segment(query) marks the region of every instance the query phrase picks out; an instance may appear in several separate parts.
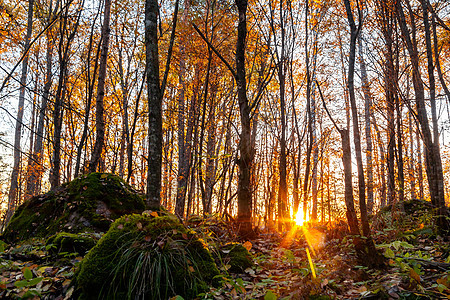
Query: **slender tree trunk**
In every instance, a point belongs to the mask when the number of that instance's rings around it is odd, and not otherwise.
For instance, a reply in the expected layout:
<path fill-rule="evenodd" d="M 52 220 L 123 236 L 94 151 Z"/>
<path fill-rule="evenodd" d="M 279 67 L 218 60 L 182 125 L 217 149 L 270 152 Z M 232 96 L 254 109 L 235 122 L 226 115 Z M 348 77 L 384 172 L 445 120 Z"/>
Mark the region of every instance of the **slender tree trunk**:
<path fill-rule="evenodd" d="M 350 137 L 348 129 L 341 129 L 340 132 L 342 143 L 342 147 L 343 155 L 342 157 L 344 169 L 345 198 L 346 211 L 346 215 L 351 234 L 354 236 L 360 235 L 358 221 L 354 205 L 352 174 L 351 150 L 350 141 Z"/>
<path fill-rule="evenodd" d="M 411 112 L 409 112 L 408 115 L 409 134 L 410 144 L 410 155 L 406 154 L 407 157 L 409 157 L 409 165 L 408 163 L 409 169 L 409 177 L 410 189 L 411 199 L 416 199 L 415 185 L 415 180 L 414 159 L 414 152 L 415 154 L 414 147 L 414 135 L 413 133 L 414 131 L 412 123 L 412 119 Z"/>
<path fill-rule="evenodd" d="M 97 18 L 100 13 L 100 5 L 99 10 L 94 19 L 91 29 L 89 41 L 87 62 L 86 71 L 87 75 L 86 88 L 87 91 L 84 118 L 82 135 L 79 143 L 77 146 L 77 155 L 75 167 L 75 177 L 77 177 L 80 171 L 82 152 L 85 145 L 88 134 L 89 126 L 89 119 L 91 107 L 92 100 L 94 91 L 94 87 L 98 66 L 98 59 L 100 54 L 101 46 L 101 41 L 98 45 L 94 62 L 94 68 L 92 74 L 92 81 L 91 78 L 91 70 L 90 66 L 92 62 L 91 61 L 91 51 L 93 48 L 94 30 L 95 26 L 95 22 Z"/>
<path fill-rule="evenodd" d="M 129 123 L 128 107 L 129 95 L 129 85 L 128 81 L 129 71 L 125 75 L 123 68 L 123 60 L 122 49 L 119 49 L 119 58 L 118 65 L 119 71 L 120 81 L 122 92 L 122 97 L 121 101 L 122 107 L 122 133 L 120 142 L 119 163 L 119 171 L 118 173 L 120 177 L 124 177 L 124 169 L 125 151 L 128 146 L 130 138 Z"/>
<path fill-rule="evenodd" d="M 397 159 L 398 185 L 398 200 L 400 204 L 401 209 L 403 210 L 404 192 L 404 184 L 405 186 L 404 173 L 403 150 L 403 144 L 402 137 L 403 139 L 402 118 L 401 107 L 400 100 L 398 96 L 396 96 L 396 101 L 397 123 L 397 151 L 398 155 Z"/>
<path fill-rule="evenodd" d="M 437 224 L 440 232 L 444 234 L 448 233 L 450 225 L 447 219 L 447 214 L 445 204 L 444 181 L 443 177 L 442 164 L 439 147 L 439 139 L 433 141 L 433 136 L 430 129 L 426 110 L 424 89 L 421 77 L 419 65 L 419 57 L 416 45 L 416 30 L 414 20 L 414 15 L 410 8 L 410 15 L 412 27 L 411 30 L 412 40 L 407 25 L 402 5 L 399 0 L 396 5 L 397 11 L 397 18 L 399 22 L 403 38 L 406 44 L 412 65 L 414 90 L 415 92 L 417 115 L 423 137 L 426 161 L 426 168 L 430 194 L 432 204 L 437 208 L 436 212 L 437 216 Z M 436 103 L 431 102 L 431 106 Z M 436 109 L 432 107 L 432 111 Z"/>
<path fill-rule="evenodd" d="M 358 41 L 359 51 L 360 61 L 359 59 L 360 67 L 362 84 L 362 88 L 364 96 L 365 104 L 365 112 L 364 116 L 365 120 L 366 150 L 366 162 L 367 184 L 367 211 L 370 216 L 373 212 L 374 201 L 373 194 L 373 169 L 372 154 L 373 150 L 372 143 L 371 122 L 372 108 L 372 96 L 370 90 L 370 86 L 367 74 L 365 61 L 363 54 L 363 48 L 361 36 L 359 36 Z"/>
<path fill-rule="evenodd" d="M 424 193 L 423 176 L 422 165 L 423 165 L 422 161 L 422 157 L 421 142 L 420 133 L 418 129 L 416 132 L 417 153 L 417 162 L 419 190 L 419 199 L 424 199 Z"/>
<path fill-rule="evenodd" d="M 306 217 L 307 215 L 308 200 L 309 194 L 309 189 L 310 165 L 311 155 L 314 141 L 313 128 L 312 121 L 313 123 L 313 114 L 311 104 L 311 90 L 312 82 L 311 78 L 310 65 L 308 44 L 309 36 L 308 31 L 309 27 L 308 23 L 309 13 L 309 0 L 306 1 L 305 20 L 305 52 L 306 74 L 306 82 L 307 114 L 307 125 L 308 135 L 307 140 L 306 159 L 305 174 L 303 188 L 303 216 Z"/>
<path fill-rule="evenodd" d="M 104 16 L 102 28 L 102 41 L 98 80 L 96 104 L 96 138 L 89 168 L 90 172 L 94 172 L 101 169 L 102 161 L 102 154 L 104 146 L 105 132 L 104 107 L 104 101 L 107 61 L 108 57 L 110 33 L 110 18 L 111 0 L 105 0 Z"/>
<path fill-rule="evenodd" d="M 286 166 L 287 162 L 286 155 L 286 107 L 285 100 L 286 74 L 286 70 L 285 66 L 286 62 L 285 51 L 285 37 L 283 1 L 279 1 L 279 9 L 281 26 L 281 52 L 278 60 L 278 76 L 280 89 L 279 92 L 280 101 L 281 135 L 280 146 L 279 169 L 279 178 L 278 201 L 278 214 L 279 212 L 278 227 L 280 232 L 283 228 L 283 224 L 287 224 L 286 220 L 287 216 L 287 173 Z"/>
<path fill-rule="evenodd" d="M 22 62 L 22 72 L 20 82 L 18 109 L 15 128 L 13 163 L 13 170 L 11 175 L 10 188 L 8 198 L 8 207 L 5 224 L 7 224 L 15 210 L 19 200 L 17 196 L 18 192 L 18 181 L 21 161 L 21 144 L 22 126 L 24 110 L 25 94 L 28 66 L 29 55 L 27 53 Z M 27 29 L 24 47 L 24 51 L 27 51 L 30 46 L 30 42 L 32 31 L 33 14 L 34 0 L 28 0 L 28 10 Z"/>
<path fill-rule="evenodd" d="M 49 29 L 46 34 L 47 45 L 46 52 L 46 74 L 42 97 L 39 111 L 38 122 L 36 132 L 36 138 L 34 147 L 32 164 L 31 168 L 35 171 L 32 172 L 27 180 L 27 195 L 31 196 L 39 193 L 39 189 L 42 176 L 44 170 L 43 165 L 43 149 L 44 127 L 45 118 L 47 110 L 49 96 L 52 83 L 52 71 L 53 47 L 54 43 L 51 34 L 51 30 Z M 50 13 L 47 21 L 50 22 L 53 14 Z M 52 2 L 50 2 L 50 12 L 52 11 Z"/>
<path fill-rule="evenodd" d="M 435 59 L 435 63 L 438 74 L 439 80 L 444 91 L 447 97 L 447 101 L 449 101 L 450 103 L 450 92 L 446 83 L 444 79 L 441 65 L 439 55 L 438 41 L 436 29 L 436 14 L 433 9 L 432 14 L 432 21 L 433 41 L 433 47 Z M 428 7 L 430 7 L 430 5 L 429 1 L 427 1 Z"/>
<path fill-rule="evenodd" d="M 186 84 L 184 79 L 186 71 L 185 52 L 184 39 L 185 35 L 181 35 L 180 50 L 179 75 L 178 77 L 180 86 L 178 100 L 178 166 L 177 187 L 177 191 L 175 211 L 176 215 L 184 218 L 185 203 L 187 184 L 189 160 L 186 155 L 186 148 L 189 147 L 189 142 L 185 133 L 185 96 L 187 89 Z M 181 21 L 181 26 L 187 26 L 190 1 L 186 0 L 184 2 L 184 9 Z"/>
<path fill-rule="evenodd" d="M 145 35 L 146 57 L 147 80 L 148 98 L 148 145 L 149 149 L 148 158 L 147 181 L 147 194 L 146 203 L 149 208 L 159 208 L 160 204 L 162 154 L 162 103 L 161 90 L 159 78 L 158 36 L 157 29 L 159 8 L 157 0 L 146 0 L 145 5 Z"/>
<path fill-rule="evenodd" d="M 370 236 L 370 230 L 367 216 L 367 212 L 365 194 L 365 183 L 362 159 L 361 143 L 360 141 L 361 137 L 359 129 L 358 114 L 356 105 L 356 101 L 354 89 L 354 70 L 356 54 L 356 43 L 359 32 L 359 28 L 356 27 L 351 9 L 349 0 L 344 1 L 351 30 L 350 53 L 349 58 L 348 81 L 348 86 L 351 109 L 352 113 L 353 127 L 353 136 L 354 140 L 356 157 L 358 176 L 359 197 L 359 201 L 363 233 L 366 237 Z M 361 27 L 361 17 L 359 22 Z"/>

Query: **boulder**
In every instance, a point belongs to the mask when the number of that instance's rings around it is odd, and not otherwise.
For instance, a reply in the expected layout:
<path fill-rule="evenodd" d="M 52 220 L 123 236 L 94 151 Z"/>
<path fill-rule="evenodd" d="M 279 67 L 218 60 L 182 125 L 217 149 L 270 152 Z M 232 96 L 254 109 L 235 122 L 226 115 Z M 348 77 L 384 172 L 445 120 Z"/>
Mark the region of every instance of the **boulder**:
<path fill-rule="evenodd" d="M 124 216 L 115 221 L 109 230 L 89 252 L 83 260 L 74 282 L 81 299 L 167 299 L 176 295 L 180 295 L 186 299 L 192 299 L 199 293 L 206 291 L 219 272 L 206 245 L 193 231 L 188 229 L 172 214 L 165 212 L 151 212 L 147 211 L 140 215 L 136 214 Z"/>
<path fill-rule="evenodd" d="M 85 232 L 106 232 L 114 220 L 126 214 L 139 213 L 145 209 L 144 196 L 138 193 L 118 176 L 106 173 L 92 173 L 75 179 L 45 194 L 33 197 L 19 206 L 4 231 L 3 238 L 6 242 L 15 242 L 33 237 L 48 237 L 59 232 L 68 232 L 72 233 Z"/>

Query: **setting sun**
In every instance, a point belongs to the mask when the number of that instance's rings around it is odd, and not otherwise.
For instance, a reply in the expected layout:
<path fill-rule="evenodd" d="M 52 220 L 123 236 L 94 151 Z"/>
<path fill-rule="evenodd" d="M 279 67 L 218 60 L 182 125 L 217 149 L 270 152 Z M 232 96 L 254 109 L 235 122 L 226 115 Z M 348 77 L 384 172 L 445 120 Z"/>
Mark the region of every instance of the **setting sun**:
<path fill-rule="evenodd" d="M 297 226 L 303 226 L 303 224 L 307 221 L 303 214 L 303 209 L 299 208 L 296 215 L 295 220 Z"/>

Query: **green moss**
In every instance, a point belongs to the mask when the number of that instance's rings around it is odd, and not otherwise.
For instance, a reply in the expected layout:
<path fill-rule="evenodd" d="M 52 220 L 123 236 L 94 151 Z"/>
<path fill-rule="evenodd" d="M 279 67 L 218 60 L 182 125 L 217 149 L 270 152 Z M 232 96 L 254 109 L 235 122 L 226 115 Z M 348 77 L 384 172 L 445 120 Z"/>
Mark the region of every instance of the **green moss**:
<path fill-rule="evenodd" d="M 103 232 L 107 230 L 114 220 L 125 214 L 142 212 L 145 208 L 144 197 L 132 189 L 129 185 L 116 175 L 105 173 L 93 173 L 79 177 L 46 194 L 33 197 L 19 207 L 5 230 L 3 237 L 7 242 L 14 242 L 35 236 L 40 237 L 47 237 L 61 231 L 77 233 L 85 231 L 90 232 Z"/>
<path fill-rule="evenodd" d="M 221 247 L 220 251 L 222 256 L 222 260 L 225 265 L 230 265 L 229 272 L 236 273 L 240 273 L 253 265 L 252 255 L 249 252 L 242 244 L 238 243 L 229 243 Z"/>
<path fill-rule="evenodd" d="M 84 234 L 75 234 L 64 232 L 56 234 L 47 239 L 46 244 L 50 254 L 55 255 L 62 253 L 77 253 L 77 255 L 84 256 L 91 248 L 95 246 L 96 242 L 93 238 Z"/>
<path fill-rule="evenodd" d="M 166 299 L 177 294 L 187 298 L 192 298 L 198 293 L 206 290 L 213 277 L 219 274 L 218 270 L 205 244 L 194 233 L 183 226 L 175 216 L 167 213 L 157 217 L 145 213 L 124 216 L 117 220 L 84 259 L 75 280 L 82 293 L 82 298 L 89 299 L 103 298 L 108 299 L 132 299 L 136 298 L 155 299 Z"/>

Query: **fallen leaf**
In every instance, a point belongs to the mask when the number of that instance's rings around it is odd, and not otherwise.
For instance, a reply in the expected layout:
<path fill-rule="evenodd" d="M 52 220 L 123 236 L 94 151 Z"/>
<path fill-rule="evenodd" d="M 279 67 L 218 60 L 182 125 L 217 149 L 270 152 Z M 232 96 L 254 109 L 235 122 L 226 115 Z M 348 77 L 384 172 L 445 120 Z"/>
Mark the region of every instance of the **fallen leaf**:
<path fill-rule="evenodd" d="M 270 290 L 265 294 L 264 299 L 265 300 L 277 300 L 277 296 L 271 291 Z"/>
<path fill-rule="evenodd" d="M 243 245 L 244 249 L 245 247 L 249 252 L 252 247 L 252 243 L 249 241 L 248 241 L 244 243 Z"/>
<path fill-rule="evenodd" d="M 150 215 L 154 217 L 158 217 L 159 216 L 157 212 L 155 211 L 151 212 Z"/>
<path fill-rule="evenodd" d="M 362 287 L 358 288 L 357 292 L 361 294 L 362 293 L 367 291 L 367 288 L 364 286 L 360 286 Z"/>
<path fill-rule="evenodd" d="M 144 238 L 144 239 L 146 242 L 150 242 L 152 238 L 151 237 L 150 235 L 146 235 Z"/>
<path fill-rule="evenodd" d="M 121 230 L 121 228 L 122 230 L 124 226 L 123 225 L 123 224 L 119 224 L 117 227 L 117 229 Z"/>
<path fill-rule="evenodd" d="M 141 230 L 143 226 L 142 227 L 142 223 L 139 222 L 136 224 L 138 229 Z"/>
<path fill-rule="evenodd" d="M 410 270 L 409 268 L 409 273 L 410 277 L 414 279 L 416 282 L 420 283 L 421 281 L 421 279 L 419 275 L 415 270 L 411 268 Z"/>

